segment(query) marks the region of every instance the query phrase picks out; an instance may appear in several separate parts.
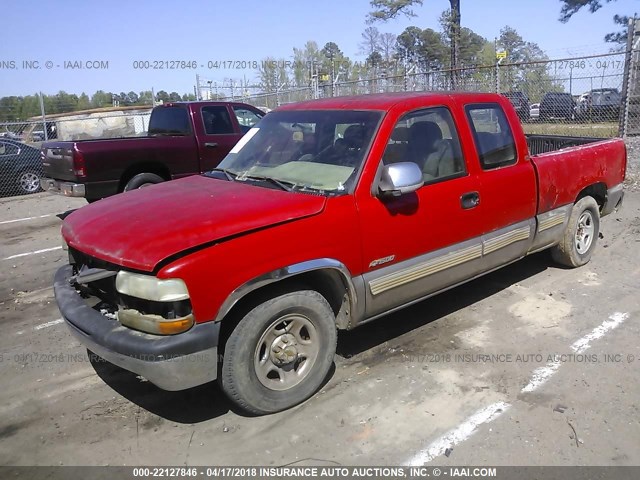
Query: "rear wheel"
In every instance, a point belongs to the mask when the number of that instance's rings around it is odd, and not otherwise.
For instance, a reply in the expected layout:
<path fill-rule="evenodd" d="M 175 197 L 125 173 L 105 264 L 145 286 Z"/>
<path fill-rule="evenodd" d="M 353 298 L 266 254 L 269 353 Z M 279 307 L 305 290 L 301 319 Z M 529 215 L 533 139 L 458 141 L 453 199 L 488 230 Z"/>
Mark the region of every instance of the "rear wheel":
<path fill-rule="evenodd" d="M 150 173 L 139 173 L 133 177 L 128 181 L 124 187 L 123 191 L 128 191 L 136 189 L 163 182 L 165 181 L 163 178 L 156 174 Z"/>
<path fill-rule="evenodd" d="M 286 409 L 304 401 L 316 392 L 326 377 L 333 362 L 337 338 L 334 313 L 324 297 L 315 291 L 305 290 L 282 295 L 266 301 L 252 309 L 237 325 L 226 342 L 220 381 L 225 392 L 232 400 L 244 409 L 254 414 L 266 414 Z"/>
<path fill-rule="evenodd" d="M 574 205 L 562 239 L 559 244 L 552 248 L 552 256 L 555 261 L 563 265 L 570 267 L 579 267 L 589 262 L 596 245 L 599 234 L 599 225 L 600 221 L 599 210 L 599 206 L 593 197 L 587 196 L 579 200 Z"/>

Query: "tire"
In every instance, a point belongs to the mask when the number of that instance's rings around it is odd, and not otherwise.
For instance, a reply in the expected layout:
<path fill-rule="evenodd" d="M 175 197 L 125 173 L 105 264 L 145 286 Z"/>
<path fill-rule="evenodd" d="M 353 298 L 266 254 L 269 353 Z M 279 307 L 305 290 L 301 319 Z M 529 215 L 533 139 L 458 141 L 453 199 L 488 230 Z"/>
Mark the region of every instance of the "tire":
<path fill-rule="evenodd" d="M 23 170 L 18 174 L 17 179 L 17 190 L 19 194 L 29 194 L 36 193 L 41 191 L 40 180 L 40 174 L 33 170 Z"/>
<path fill-rule="evenodd" d="M 123 191 L 125 192 L 148 186 L 154 184 L 161 183 L 165 181 L 165 179 L 156 174 L 150 173 L 139 173 L 133 177 L 128 181 L 124 187 Z"/>
<path fill-rule="evenodd" d="M 249 311 L 231 333 L 226 343 L 221 371 L 220 382 L 223 390 L 232 401 L 248 412 L 259 415 L 281 411 L 303 402 L 315 393 L 324 381 L 332 365 L 336 347 L 337 335 L 334 313 L 325 298 L 315 291 L 303 290 L 282 295 L 266 301 Z"/>
<path fill-rule="evenodd" d="M 599 234 L 600 217 L 599 212 L 599 206 L 593 197 L 587 196 L 574 203 L 562 240 L 558 244 L 551 249 L 552 257 L 557 263 L 574 268 L 584 265 L 589 262 L 596 245 Z"/>

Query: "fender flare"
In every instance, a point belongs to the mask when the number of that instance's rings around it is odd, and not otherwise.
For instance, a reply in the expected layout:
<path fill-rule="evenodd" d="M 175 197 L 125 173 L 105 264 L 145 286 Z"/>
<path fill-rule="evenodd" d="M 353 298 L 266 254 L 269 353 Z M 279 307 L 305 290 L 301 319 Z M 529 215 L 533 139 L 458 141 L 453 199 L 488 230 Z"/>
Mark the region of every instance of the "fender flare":
<path fill-rule="evenodd" d="M 225 300 L 221 306 L 214 320 L 216 322 L 221 321 L 241 299 L 245 298 L 249 294 L 265 286 L 308 272 L 320 270 L 333 270 L 338 272 L 345 285 L 349 300 L 350 312 L 357 312 L 358 302 L 356 290 L 350 273 L 347 267 L 340 261 L 330 258 L 320 258 L 299 263 L 284 267 L 259 276 L 247 282 L 234 290 Z"/>

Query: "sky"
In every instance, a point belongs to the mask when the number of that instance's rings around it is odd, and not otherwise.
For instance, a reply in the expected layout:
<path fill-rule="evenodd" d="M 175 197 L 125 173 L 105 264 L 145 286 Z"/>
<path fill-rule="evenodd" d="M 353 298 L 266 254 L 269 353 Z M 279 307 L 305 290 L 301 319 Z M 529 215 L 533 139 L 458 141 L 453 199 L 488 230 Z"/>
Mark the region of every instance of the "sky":
<path fill-rule="evenodd" d="M 256 80 L 256 71 L 241 62 L 261 61 L 264 57 L 291 58 L 294 47 L 303 47 L 307 40 L 315 40 L 320 47 L 333 40 L 351 60 L 364 60 L 358 50 L 362 32 L 367 26 L 366 17 L 370 9 L 369 0 L 232 0 L 189 0 L 180 2 L 165 0 L 113 0 L 100 2 L 88 0 L 3 0 L 0 34 L 0 96 L 32 94 L 39 91 L 49 95 L 61 91 L 91 94 L 100 89 L 113 92 L 151 90 L 185 93 L 193 92 L 196 74 L 221 85 L 226 78 Z M 462 25 L 491 40 L 498 36 L 501 28 L 508 25 L 516 29 L 526 41 L 536 42 L 551 59 L 608 52 L 610 46 L 604 43 L 604 36 L 618 27 L 612 23 L 614 14 L 632 15 L 640 9 L 639 0 L 619 0 L 608 3 L 594 14 L 584 8 L 566 24 L 559 22 L 560 0 L 461 0 Z M 403 17 L 376 25 L 381 32 L 401 33 L 408 25 L 438 29 L 438 17 L 449 5 L 448 0 L 424 0 L 423 6 L 413 9 L 418 16 L 410 18 Z M 186 68 L 155 70 L 135 67 L 146 61 L 195 61 L 196 68 Z M 221 69 L 224 61 L 232 61 L 241 69 Z M 85 68 L 87 62 L 97 62 L 92 69 Z"/>

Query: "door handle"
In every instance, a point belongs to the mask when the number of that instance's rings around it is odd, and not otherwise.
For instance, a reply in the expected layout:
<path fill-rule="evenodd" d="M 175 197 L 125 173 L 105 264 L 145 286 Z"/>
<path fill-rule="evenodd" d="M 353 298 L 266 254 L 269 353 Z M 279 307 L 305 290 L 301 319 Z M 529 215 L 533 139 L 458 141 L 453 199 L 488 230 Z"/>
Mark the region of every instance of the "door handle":
<path fill-rule="evenodd" d="M 470 192 L 462 195 L 461 198 L 461 205 L 463 209 L 469 209 L 477 207 L 480 203 L 480 196 L 478 192 Z"/>
<path fill-rule="evenodd" d="M 205 142 L 204 145 L 205 147 L 210 148 L 215 148 L 219 145 L 217 143 L 213 142 Z"/>

